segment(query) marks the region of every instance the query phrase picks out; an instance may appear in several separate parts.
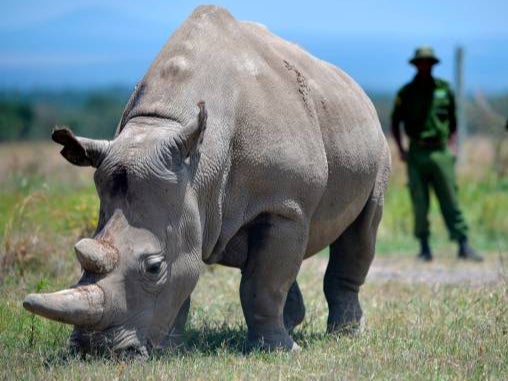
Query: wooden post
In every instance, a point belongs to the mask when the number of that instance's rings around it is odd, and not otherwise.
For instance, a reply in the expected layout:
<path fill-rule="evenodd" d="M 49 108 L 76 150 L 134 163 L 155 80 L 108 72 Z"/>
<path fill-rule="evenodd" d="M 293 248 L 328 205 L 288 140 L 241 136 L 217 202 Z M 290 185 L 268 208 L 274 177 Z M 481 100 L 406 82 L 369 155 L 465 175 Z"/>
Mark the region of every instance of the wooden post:
<path fill-rule="evenodd" d="M 467 135 L 467 124 L 465 118 L 465 106 L 464 83 L 463 67 L 464 55 L 464 50 L 462 46 L 458 46 L 455 50 L 455 93 L 456 101 L 457 123 L 457 152 L 459 163 L 465 163 L 465 152 L 464 145 Z"/>

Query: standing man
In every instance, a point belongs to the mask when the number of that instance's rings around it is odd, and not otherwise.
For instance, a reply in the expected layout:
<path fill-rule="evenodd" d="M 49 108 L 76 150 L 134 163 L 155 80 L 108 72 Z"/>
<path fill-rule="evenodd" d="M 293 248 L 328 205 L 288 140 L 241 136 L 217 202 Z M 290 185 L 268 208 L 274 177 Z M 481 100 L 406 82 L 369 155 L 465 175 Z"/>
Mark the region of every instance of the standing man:
<path fill-rule="evenodd" d="M 439 203 L 451 239 L 458 242 L 458 258 L 476 261 L 483 261 L 481 257 L 469 246 L 467 236 L 468 228 L 458 203 L 454 164 L 456 159 L 447 146 L 454 139 L 456 128 L 455 100 L 447 82 L 432 76 L 432 67 L 439 62 L 431 47 L 419 47 L 409 62 L 416 67 L 417 72 L 413 80 L 401 88 L 397 95 L 392 115 L 391 129 L 398 148 L 400 159 L 407 163 L 410 193 L 413 207 L 414 219 L 414 234 L 420 242 L 420 251 L 418 258 L 425 261 L 432 261 L 432 254 L 429 242 L 429 223 L 428 219 L 429 203 L 429 187 L 433 188 Z M 408 151 L 402 144 L 400 128 L 402 122 L 409 141 Z"/>

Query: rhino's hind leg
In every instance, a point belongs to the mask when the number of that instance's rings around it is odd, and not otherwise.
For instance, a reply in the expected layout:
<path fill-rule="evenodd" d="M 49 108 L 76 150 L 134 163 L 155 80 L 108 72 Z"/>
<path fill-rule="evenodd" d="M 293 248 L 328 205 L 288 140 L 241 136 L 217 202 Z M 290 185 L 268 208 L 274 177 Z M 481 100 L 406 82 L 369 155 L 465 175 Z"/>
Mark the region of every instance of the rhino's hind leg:
<path fill-rule="evenodd" d="M 359 330 L 362 312 L 358 297 L 359 288 L 364 282 L 369 268 L 374 256 L 376 235 L 382 212 L 382 203 L 371 198 L 357 219 L 330 247 L 330 256 L 324 280 L 324 291 L 329 308 L 329 314 L 327 324 L 327 332 L 355 333 Z"/>
<path fill-rule="evenodd" d="M 294 283 L 302 261 L 308 234 L 303 226 L 291 220 L 278 216 L 263 214 L 249 227 L 248 250 L 248 256 L 246 264 L 242 270 L 242 277 L 240 287 L 240 294 L 242 306 L 248 328 L 247 351 L 256 348 L 267 350 L 293 350 L 299 348 L 290 336 L 284 324 L 283 312 L 288 292 Z M 291 313 L 291 324 L 297 323 L 300 318 L 297 313 L 294 317 Z M 291 297 L 297 295 L 293 289 Z M 288 304 L 291 308 L 299 304 Z"/>
<path fill-rule="evenodd" d="M 283 314 L 285 327 L 289 332 L 302 322 L 305 316 L 305 308 L 304 304 L 303 297 L 299 288 L 297 281 L 294 281 L 288 293 L 285 304 Z"/>

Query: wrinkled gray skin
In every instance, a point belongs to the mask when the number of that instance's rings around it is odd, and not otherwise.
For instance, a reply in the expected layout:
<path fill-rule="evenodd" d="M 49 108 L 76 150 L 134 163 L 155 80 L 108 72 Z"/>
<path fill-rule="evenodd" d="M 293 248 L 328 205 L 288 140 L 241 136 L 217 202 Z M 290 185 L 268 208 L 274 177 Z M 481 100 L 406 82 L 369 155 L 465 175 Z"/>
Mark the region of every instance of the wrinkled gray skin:
<path fill-rule="evenodd" d="M 53 139 L 64 146 L 61 154 L 74 164 L 97 167 L 94 178 L 100 201 L 100 218 L 95 236 L 76 243 L 75 249 L 84 273 L 74 288 L 50 294 L 31 294 L 24 301 L 25 308 L 43 316 L 76 326 L 70 344 L 84 350 L 133 350 L 145 355 L 150 349 L 178 343 L 187 315 L 191 293 L 197 282 L 202 263 L 217 263 L 241 269 L 240 299 L 248 328 L 247 348 L 292 350 L 298 348 L 287 331 L 303 321 L 305 307 L 295 279 L 303 260 L 330 245 L 330 259 L 323 286 L 329 306 L 328 332 L 357 327 L 362 315 L 358 295 L 374 255 L 376 232 L 382 214 L 383 196 L 391 167 L 387 145 L 373 106 L 362 90 L 342 71 L 274 35 L 261 25 L 236 21 L 226 10 L 209 5 L 197 8 L 168 41 L 131 97 L 112 141 L 99 141 L 76 137 L 67 129 L 54 130 Z"/>

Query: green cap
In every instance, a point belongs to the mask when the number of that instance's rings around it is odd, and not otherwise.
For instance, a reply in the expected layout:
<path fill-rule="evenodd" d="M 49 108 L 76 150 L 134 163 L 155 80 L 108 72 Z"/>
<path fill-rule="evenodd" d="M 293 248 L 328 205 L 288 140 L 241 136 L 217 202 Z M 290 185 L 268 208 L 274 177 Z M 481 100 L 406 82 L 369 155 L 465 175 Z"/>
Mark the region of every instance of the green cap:
<path fill-rule="evenodd" d="M 421 60 L 427 60 L 432 61 L 432 64 L 436 64 L 440 62 L 438 58 L 435 56 L 434 51 L 432 47 L 425 46 L 419 47 L 415 50 L 414 56 L 408 62 L 414 65 L 417 62 Z"/>

